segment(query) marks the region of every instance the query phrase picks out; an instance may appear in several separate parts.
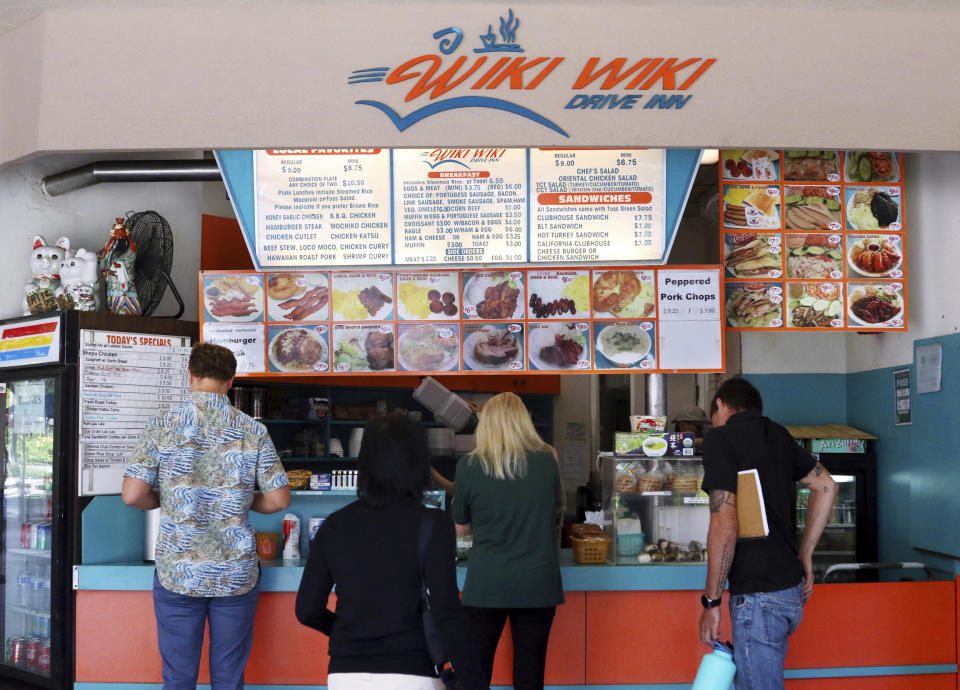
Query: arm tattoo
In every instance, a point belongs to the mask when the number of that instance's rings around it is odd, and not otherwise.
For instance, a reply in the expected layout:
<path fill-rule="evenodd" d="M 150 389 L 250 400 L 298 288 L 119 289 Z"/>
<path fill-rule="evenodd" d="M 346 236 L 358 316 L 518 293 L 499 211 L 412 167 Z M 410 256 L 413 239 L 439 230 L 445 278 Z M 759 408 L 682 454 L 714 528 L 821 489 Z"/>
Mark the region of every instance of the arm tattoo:
<path fill-rule="evenodd" d="M 726 583 L 732 562 L 734 548 L 732 544 L 724 547 L 721 557 L 720 568 L 717 574 L 716 587 L 716 591 L 722 592 Z"/>
<path fill-rule="evenodd" d="M 714 490 L 709 493 L 709 503 L 710 513 L 717 513 L 723 505 L 735 506 L 730 499 L 734 494 L 728 491 L 720 490 Z"/>
<path fill-rule="evenodd" d="M 822 464 L 818 461 L 815 466 L 811 471 L 811 473 L 815 473 L 816 477 L 820 477 L 826 471 Z M 809 488 L 811 482 L 810 473 L 807 476 L 797 482 L 801 487 L 805 488 Z"/>

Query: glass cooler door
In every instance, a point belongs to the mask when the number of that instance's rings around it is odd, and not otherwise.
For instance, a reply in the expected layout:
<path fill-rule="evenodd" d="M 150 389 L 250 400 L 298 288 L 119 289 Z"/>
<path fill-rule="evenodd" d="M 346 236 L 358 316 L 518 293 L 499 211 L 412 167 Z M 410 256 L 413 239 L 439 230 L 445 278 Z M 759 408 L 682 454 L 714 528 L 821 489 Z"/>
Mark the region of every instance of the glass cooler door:
<path fill-rule="evenodd" d="M 2 632 L 5 643 L 4 665 L 24 672 L 49 678 L 51 674 L 51 564 L 55 415 L 57 379 L 44 377 L 0 383 L 0 398 L 4 403 L 5 413 L 0 418 L 3 430 L 5 457 L 4 467 L 2 553 L 3 590 Z"/>
<path fill-rule="evenodd" d="M 815 582 L 822 582 L 823 572 L 833 564 L 858 562 L 857 545 L 857 475 L 832 474 L 838 485 L 838 493 L 822 536 L 814 553 L 813 563 Z M 810 493 L 809 489 L 798 488 L 796 509 L 797 515 L 797 531 L 798 541 L 802 536 L 806 523 L 807 505 Z M 854 571 L 831 574 L 830 582 L 854 581 L 855 576 Z"/>

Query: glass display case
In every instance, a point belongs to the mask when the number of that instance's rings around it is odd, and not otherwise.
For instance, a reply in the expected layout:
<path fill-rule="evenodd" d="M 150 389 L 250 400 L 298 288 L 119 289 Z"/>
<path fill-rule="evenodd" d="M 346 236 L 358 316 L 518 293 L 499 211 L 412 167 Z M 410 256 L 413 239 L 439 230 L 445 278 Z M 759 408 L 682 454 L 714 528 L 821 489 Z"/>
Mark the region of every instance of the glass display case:
<path fill-rule="evenodd" d="M 709 523 L 708 496 L 701 489 L 703 464 L 701 456 L 687 457 L 664 456 L 660 457 L 601 455 L 599 459 L 602 484 L 605 529 L 613 540 L 608 559 L 619 565 L 658 564 L 703 564 L 706 558 L 705 546 Z"/>

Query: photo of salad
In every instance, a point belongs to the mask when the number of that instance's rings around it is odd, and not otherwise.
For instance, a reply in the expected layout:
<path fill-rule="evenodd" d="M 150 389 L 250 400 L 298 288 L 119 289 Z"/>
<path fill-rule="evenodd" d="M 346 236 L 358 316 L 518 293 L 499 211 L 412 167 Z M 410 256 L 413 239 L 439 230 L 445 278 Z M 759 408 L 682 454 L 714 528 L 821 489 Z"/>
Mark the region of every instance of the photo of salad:
<path fill-rule="evenodd" d="M 841 284 L 832 282 L 822 283 L 809 282 L 805 283 L 787 283 L 787 326 L 798 328 L 832 328 L 843 327 L 843 293 Z"/>
<path fill-rule="evenodd" d="M 783 169 L 784 180 L 791 181 L 839 181 L 840 177 L 839 157 L 837 151 L 831 150 L 785 150 L 784 154 Z"/>
<path fill-rule="evenodd" d="M 892 152 L 860 151 L 847 151 L 844 156 L 844 169 L 845 181 L 861 183 L 882 182 L 894 182 L 900 180 L 900 173 L 898 155 Z"/>
<path fill-rule="evenodd" d="M 841 250 L 841 236 L 832 234 L 786 234 L 787 249 L 786 262 L 787 277 L 805 279 L 838 279 L 843 277 L 843 254 Z"/>

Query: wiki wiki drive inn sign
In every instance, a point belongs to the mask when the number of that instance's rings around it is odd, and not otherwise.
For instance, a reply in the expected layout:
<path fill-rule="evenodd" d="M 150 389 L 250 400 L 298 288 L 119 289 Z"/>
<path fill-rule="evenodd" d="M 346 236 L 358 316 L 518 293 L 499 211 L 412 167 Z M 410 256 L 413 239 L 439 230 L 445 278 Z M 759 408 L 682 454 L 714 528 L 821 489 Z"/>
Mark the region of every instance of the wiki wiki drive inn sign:
<path fill-rule="evenodd" d="M 401 57 L 394 66 L 362 65 L 348 73 L 347 83 L 356 90 L 355 106 L 379 110 L 401 133 L 424 121 L 454 111 L 486 109 L 504 113 L 536 124 L 566 139 L 571 136 L 565 115 L 572 111 L 622 111 L 637 110 L 678 111 L 694 107 L 695 87 L 717 62 L 717 58 L 654 56 L 574 59 L 566 57 L 545 56 L 529 52 L 522 41 L 524 23 L 520 13 L 511 9 L 483 27 L 448 26 L 424 34 L 429 51 L 410 57 Z M 568 91 L 550 104 L 539 97 L 543 90 L 553 94 Z"/>

